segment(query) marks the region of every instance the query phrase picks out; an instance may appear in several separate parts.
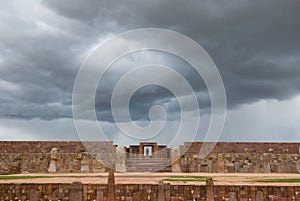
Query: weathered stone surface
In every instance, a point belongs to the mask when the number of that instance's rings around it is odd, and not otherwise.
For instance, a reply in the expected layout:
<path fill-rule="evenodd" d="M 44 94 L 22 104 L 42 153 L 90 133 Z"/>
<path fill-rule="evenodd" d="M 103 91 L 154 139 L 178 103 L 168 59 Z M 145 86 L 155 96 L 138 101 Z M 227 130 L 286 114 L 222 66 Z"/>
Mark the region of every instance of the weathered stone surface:
<path fill-rule="evenodd" d="M 180 149 L 178 148 L 171 148 L 170 153 L 171 151 L 171 159 L 172 167 L 171 165 L 172 169 L 172 172 L 181 172 L 181 168 L 180 155 Z"/>
<path fill-rule="evenodd" d="M 261 191 L 257 191 L 256 196 L 256 201 L 263 201 L 264 200 L 263 197 L 263 192 Z"/>
<path fill-rule="evenodd" d="M 87 164 L 82 164 L 81 166 L 81 170 L 79 170 L 83 173 L 89 173 L 89 165 Z"/>
<path fill-rule="evenodd" d="M 89 144 L 89 150 L 93 151 L 88 154 L 87 160 L 84 160 L 83 156 L 86 149 L 86 143 L 84 147 L 80 142 L 54 142 L 0 142 L 1 147 L 0 158 L 0 174 L 35 173 L 60 172 L 104 172 L 117 167 L 117 171 L 125 171 L 123 160 L 116 159 L 116 147 L 110 142 L 94 142 Z M 300 172 L 300 164 L 299 143 L 227 143 L 219 142 L 205 160 L 198 157 L 202 142 L 194 142 L 192 143 L 187 143 L 177 151 L 181 153 L 186 153 L 181 159 L 172 165 L 172 171 L 177 172 L 183 171 L 196 172 L 222 172 L 229 173 L 234 172 L 265 173 L 271 172 L 278 173 L 293 173 Z M 171 149 L 170 158 L 173 158 Z M 167 151 L 162 155 L 166 155 Z M 119 164 L 115 164 L 116 160 Z"/>
<path fill-rule="evenodd" d="M 31 189 L 30 192 L 30 201 L 39 201 L 40 199 L 40 192 L 39 191 L 35 189 Z"/>
<path fill-rule="evenodd" d="M 125 147 L 117 147 L 116 150 L 116 171 L 119 172 L 126 172 L 126 151 Z"/>
<path fill-rule="evenodd" d="M 48 170 L 49 173 L 53 173 L 57 172 L 57 167 L 56 163 L 57 159 L 58 149 L 56 148 L 52 148 L 50 154 L 50 159 L 51 159 Z"/>
<path fill-rule="evenodd" d="M 104 197 L 103 192 L 101 189 L 97 189 L 97 194 L 96 201 L 104 201 Z"/>
<path fill-rule="evenodd" d="M 12 183 L 0 184 L 1 193 L 0 194 L 0 200 L 54 200 L 73 200 L 79 201 L 84 200 L 107 201 L 107 184 L 82 184 L 77 182 L 72 184 L 61 183 L 51 184 L 46 183 L 40 184 L 20 184 Z M 266 186 L 252 184 L 250 185 L 214 185 L 214 194 L 215 200 L 236 200 L 247 201 L 251 200 L 256 201 L 264 200 L 283 201 L 295 201 L 300 200 L 299 195 L 300 187 L 296 186 L 275 186 L 266 184 Z M 159 199 L 159 184 L 118 184 L 115 193 L 115 200 L 134 201 L 148 200 L 155 201 Z M 164 184 L 165 196 L 167 191 L 169 191 L 171 196 L 166 196 L 164 201 L 177 200 L 183 201 L 202 200 L 206 200 L 206 194 L 207 190 L 206 186 L 190 184 L 176 185 Z"/>
<path fill-rule="evenodd" d="M 296 164 L 296 168 L 298 173 L 300 173 L 300 160 L 298 160 Z"/>
<path fill-rule="evenodd" d="M 69 190 L 69 201 L 82 201 L 83 194 L 82 189 L 83 191 L 83 186 L 81 182 L 75 182 L 71 184 Z"/>
<path fill-rule="evenodd" d="M 142 196 L 141 192 L 137 191 L 138 192 L 134 192 L 133 195 L 133 200 L 136 201 L 141 201 L 142 200 Z"/>
<path fill-rule="evenodd" d="M 64 197 L 63 189 L 57 189 L 53 191 L 51 196 L 51 200 L 62 200 Z"/>
<path fill-rule="evenodd" d="M 50 158 L 53 160 L 57 160 L 58 149 L 56 148 L 52 148 L 50 154 Z"/>
<path fill-rule="evenodd" d="M 268 162 L 264 164 L 264 172 L 267 173 L 271 173 L 271 170 L 270 163 Z"/>
<path fill-rule="evenodd" d="M 0 164 L 0 175 L 6 175 L 10 173 L 10 169 L 11 169 L 9 166 L 9 161 L 1 161 Z"/>
<path fill-rule="evenodd" d="M 107 201 L 114 201 L 115 199 L 115 181 L 114 172 L 112 171 L 110 171 L 108 175 L 108 182 L 107 186 L 108 190 L 107 195 Z"/>
<path fill-rule="evenodd" d="M 205 200 L 210 201 L 214 201 L 214 188 L 213 184 L 214 186 L 213 179 L 211 178 L 207 178 L 206 183 L 206 190 L 207 188 L 206 197 L 207 199 Z"/>
<path fill-rule="evenodd" d="M 199 152 L 198 150 L 199 156 L 200 157 L 198 158 L 203 159 L 212 152 L 215 144 L 214 142 L 203 142 L 201 146 L 199 148 Z"/>
<path fill-rule="evenodd" d="M 94 159 L 92 160 L 93 168 L 93 173 L 101 173 L 105 172 L 105 167 L 102 162 L 97 160 L 98 159 Z"/>
<path fill-rule="evenodd" d="M 163 181 L 159 181 L 158 188 L 158 194 L 157 201 L 165 201 L 165 192 L 164 185 Z"/>
<path fill-rule="evenodd" d="M 84 173 L 89 173 L 89 164 L 90 160 L 89 156 L 90 156 L 88 152 L 84 152 L 82 153 L 81 162 L 81 172 Z"/>
<path fill-rule="evenodd" d="M 167 201 L 171 201 L 171 195 L 170 184 L 165 184 L 165 200 Z"/>
<path fill-rule="evenodd" d="M 229 192 L 229 201 L 237 201 L 237 193 L 235 192 Z"/>
<path fill-rule="evenodd" d="M 57 160 L 51 160 L 49 165 L 48 172 L 51 173 L 56 173 L 57 172 L 56 161 Z"/>

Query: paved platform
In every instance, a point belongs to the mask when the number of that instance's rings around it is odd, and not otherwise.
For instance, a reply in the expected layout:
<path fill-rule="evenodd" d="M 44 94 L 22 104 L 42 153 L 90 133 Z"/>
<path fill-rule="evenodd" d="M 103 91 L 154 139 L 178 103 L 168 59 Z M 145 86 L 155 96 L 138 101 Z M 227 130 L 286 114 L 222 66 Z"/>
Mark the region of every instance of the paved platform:
<path fill-rule="evenodd" d="M 172 178 L 197 177 L 212 177 L 215 185 L 243 185 L 282 186 L 300 186 L 300 182 L 259 182 L 256 180 L 283 179 L 296 179 L 300 181 L 300 174 L 277 174 L 273 173 L 269 174 L 237 173 L 225 173 L 227 174 L 221 173 L 115 173 L 115 178 L 116 184 L 157 184 L 161 180 Z M 68 174 L 27 174 L 5 175 L 0 175 L 0 184 L 11 183 L 54 183 L 70 183 L 74 182 L 79 181 L 83 183 L 98 184 L 107 184 L 107 179 L 108 173 L 70 173 Z M 177 181 L 165 181 L 165 183 L 170 183 L 174 184 L 187 185 L 193 184 L 200 185 L 205 185 L 205 178 L 203 178 L 202 181 L 190 181 L 182 182 L 185 180 L 179 182 Z M 51 177 L 49 178 L 35 178 L 13 179 L 2 180 L 1 177 L 5 177 L 15 176 L 20 177 L 34 176 Z"/>

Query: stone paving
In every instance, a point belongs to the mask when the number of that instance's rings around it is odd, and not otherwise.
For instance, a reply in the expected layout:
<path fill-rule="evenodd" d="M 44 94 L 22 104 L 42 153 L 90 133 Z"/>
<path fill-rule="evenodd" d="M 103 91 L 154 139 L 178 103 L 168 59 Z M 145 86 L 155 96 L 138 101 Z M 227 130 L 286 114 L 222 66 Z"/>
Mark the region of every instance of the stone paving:
<path fill-rule="evenodd" d="M 215 185 L 246 185 L 265 186 L 266 184 L 269 186 L 300 186 L 300 182 L 287 183 L 281 182 L 278 183 L 274 182 L 257 182 L 256 180 L 291 178 L 300 180 L 300 174 L 292 174 L 260 173 L 262 174 L 232 173 L 233 174 L 228 173 L 224 174 L 225 173 L 115 173 L 115 184 L 158 184 L 162 180 L 170 177 L 179 176 L 197 176 L 212 177 Z M 24 174 L 8 175 L 11 176 L 54 176 L 50 178 L 40 178 L 1 180 L 0 179 L 0 184 L 11 183 L 23 184 L 28 183 L 34 183 L 38 184 L 43 183 L 64 183 L 81 182 L 84 184 L 107 184 L 108 173 L 70 173 L 66 174 Z M 170 183 L 180 185 L 190 185 L 192 184 L 205 185 L 205 182 L 175 182 L 165 181 L 165 183 Z"/>

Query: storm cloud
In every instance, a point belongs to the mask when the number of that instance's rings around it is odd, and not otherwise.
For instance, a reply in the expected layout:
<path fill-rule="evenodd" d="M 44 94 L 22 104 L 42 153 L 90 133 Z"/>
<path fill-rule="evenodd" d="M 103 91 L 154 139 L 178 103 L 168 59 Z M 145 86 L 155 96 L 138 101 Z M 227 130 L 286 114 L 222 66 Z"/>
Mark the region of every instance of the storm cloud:
<path fill-rule="evenodd" d="M 233 0 L 222 2 L 216 0 L 206 1 L 191 1 L 169 0 L 140 1 L 132 0 L 125 1 L 93 0 L 89 1 L 73 0 L 67 0 L 37 1 L 29 0 L 27 1 L 0 1 L 0 115 L 1 119 L 24 120 L 38 119 L 47 120 L 67 119 L 72 118 L 72 91 L 77 72 L 84 60 L 95 48 L 100 43 L 112 36 L 132 29 L 153 27 L 173 30 L 186 35 L 200 44 L 209 54 L 218 68 L 226 89 L 227 100 L 229 109 L 236 110 L 244 105 L 255 104 L 261 101 L 271 100 L 287 101 L 299 95 L 300 91 L 300 19 L 300 2 L 292 0 L 272 0 L 267 1 L 251 0 Z M 104 79 L 99 83 L 96 101 L 96 108 L 99 120 L 106 122 L 113 122 L 110 105 L 110 97 L 114 86 L 122 74 L 131 66 L 146 64 L 153 61 L 171 66 L 187 79 L 197 94 L 200 109 L 210 112 L 210 100 L 205 85 L 199 76 L 195 76 L 193 69 L 187 64 L 174 56 L 157 52 L 145 51 L 126 56 L 115 63 Z M 165 107 L 170 119 L 175 120 L 180 114 L 180 109 L 172 93 L 159 87 L 149 86 L 138 91 L 132 98 L 130 109 L 133 121 L 147 121 L 149 108 L 154 105 L 159 104 Z"/>

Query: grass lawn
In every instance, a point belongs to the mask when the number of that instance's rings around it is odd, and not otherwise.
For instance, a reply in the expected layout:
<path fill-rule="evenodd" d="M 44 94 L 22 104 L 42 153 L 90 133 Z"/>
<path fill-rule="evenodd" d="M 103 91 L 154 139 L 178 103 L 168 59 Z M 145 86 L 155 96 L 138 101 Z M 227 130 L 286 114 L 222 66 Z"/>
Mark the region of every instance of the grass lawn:
<path fill-rule="evenodd" d="M 264 182 L 279 183 L 300 183 L 300 178 L 280 178 L 276 179 L 269 179 L 255 180 L 255 182 Z"/>
<path fill-rule="evenodd" d="M 184 182 L 182 183 L 191 182 L 205 182 L 207 178 L 208 177 L 202 176 L 171 176 L 173 177 L 169 177 L 165 179 L 163 179 L 163 181 L 176 182 Z"/>
<path fill-rule="evenodd" d="M 9 175 L 7 176 L 0 176 L 0 180 L 8 180 L 23 179 L 28 179 L 43 178 L 53 178 L 53 176 L 18 176 L 14 175 L 10 176 Z"/>

